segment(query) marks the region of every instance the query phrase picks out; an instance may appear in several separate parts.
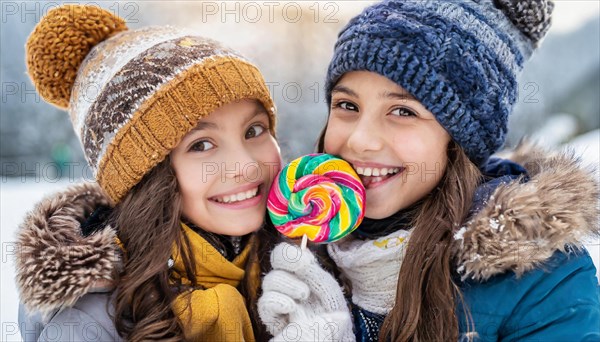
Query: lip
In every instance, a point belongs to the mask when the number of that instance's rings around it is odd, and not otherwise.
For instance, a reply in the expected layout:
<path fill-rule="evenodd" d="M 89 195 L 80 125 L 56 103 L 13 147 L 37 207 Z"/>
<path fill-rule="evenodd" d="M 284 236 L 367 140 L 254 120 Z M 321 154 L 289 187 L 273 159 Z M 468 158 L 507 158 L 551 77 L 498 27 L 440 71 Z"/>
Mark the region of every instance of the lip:
<path fill-rule="evenodd" d="M 369 186 L 364 188 L 368 191 L 369 190 L 370 190 L 382 187 L 382 186 L 386 185 L 390 182 L 397 178 L 398 176 L 402 175 L 405 169 L 404 168 L 400 168 L 400 171 L 396 174 L 382 181 L 378 182 L 374 184 L 373 183 L 369 184 Z"/>
<path fill-rule="evenodd" d="M 244 209 L 256 206 L 263 200 L 264 196 L 264 183 L 252 183 L 238 188 L 232 191 L 218 195 L 209 198 L 209 202 L 221 208 L 238 210 L 239 209 Z M 252 198 L 241 201 L 230 203 L 217 202 L 215 199 L 217 197 L 221 197 L 239 193 L 258 187 L 258 192 L 256 196 Z"/>
<path fill-rule="evenodd" d="M 223 208 L 230 209 L 244 209 L 256 206 L 257 205 L 261 202 L 264 196 L 262 192 L 259 188 L 259 193 L 255 197 L 241 201 L 230 203 L 225 203 L 217 202 L 213 200 L 209 201 L 213 204 Z"/>
<path fill-rule="evenodd" d="M 250 190 L 260 186 L 263 185 L 263 182 L 253 182 L 255 183 L 250 183 L 243 186 L 241 186 L 233 190 L 226 192 L 214 195 L 208 198 L 211 200 L 213 200 L 218 197 L 230 196 L 231 195 L 236 194 Z"/>
<path fill-rule="evenodd" d="M 402 168 L 401 166 L 387 165 L 378 163 L 370 162 L 363 162 L 359 161 L 347 160 L 353 167 L 374 168 Z"/>

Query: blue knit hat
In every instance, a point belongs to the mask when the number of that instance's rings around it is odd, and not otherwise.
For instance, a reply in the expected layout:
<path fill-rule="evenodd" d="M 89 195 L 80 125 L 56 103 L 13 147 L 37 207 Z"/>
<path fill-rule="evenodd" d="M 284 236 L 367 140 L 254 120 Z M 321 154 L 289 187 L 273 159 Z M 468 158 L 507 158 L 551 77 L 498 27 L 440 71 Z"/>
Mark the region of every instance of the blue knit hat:
<path fill-rule="evenodd" d="M 553 2 L 544 0 L 423 0 L 401 1 L 381 1 L 366 9 L 358 16 L 353 18 L 339 34 L 327 75 L 326 84 L 327 100 L 331 102 L 331 91 L 342 75 L 351 71 L 364 70 L 378 73 L 397 83 L 418 99 L 437 119 L 475 164 L 480 165 L 505 144 L 508 116 L 517 98 L 517 76 L 526 60 L 530 57 L 549 28 Z"/>

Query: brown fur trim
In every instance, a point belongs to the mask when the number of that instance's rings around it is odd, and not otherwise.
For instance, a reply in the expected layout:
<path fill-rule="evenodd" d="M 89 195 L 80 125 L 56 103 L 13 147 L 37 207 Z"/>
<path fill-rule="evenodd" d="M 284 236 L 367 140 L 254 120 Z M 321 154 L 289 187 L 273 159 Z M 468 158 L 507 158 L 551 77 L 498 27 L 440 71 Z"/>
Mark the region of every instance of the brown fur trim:
<path fill-rule="evenodd" d="M 555 251 L 565 251 L 565 245 L 581 248 L 586 237 L 600 234 L 598 223 L 598 211 L 599 186 L 592 170 L 585 170 L 579 166 L 580 162 L 573 152 L 565 152 L 549 153 L 527 142 L 522 142 L 514 151 L 503 156 L 523 165 L 528 171 L 531 180 L 524 184 L 515 181 L 497 188 L 484 207 L 463 227 L 455 233 L 454 252 L 459 272 L 463 279 L 471 278 L 478 281 L 484 281 L 495 275 L 511 270 L 519 277 L 525 272 L 541 266 Z"/>
<path fill-rule="evenodd" d="M 17 276 L 16 281 L 22 301 L 28 310 L 35 310 L 45 315 L 62 306 L 71 306 L 82 296 L 88 292 L 96 280 L 112 278 L 116 258 L 115 231 L 109 227 L 87 237 L 81 235 L 80 225 L 99 205 L 109 205 L 108 198 L 96 183 L 82 183 L 69 188 L 65 191 L 50 196 L 41 201 L 26 217 L 19 229 L 17 237 L 19 252 L 16 257 Z"/>

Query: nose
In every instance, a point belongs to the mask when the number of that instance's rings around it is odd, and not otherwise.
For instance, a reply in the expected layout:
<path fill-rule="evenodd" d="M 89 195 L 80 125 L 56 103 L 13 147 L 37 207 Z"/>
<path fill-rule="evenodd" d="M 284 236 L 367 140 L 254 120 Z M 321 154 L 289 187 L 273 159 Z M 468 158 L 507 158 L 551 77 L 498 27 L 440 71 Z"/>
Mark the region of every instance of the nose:
<path fill-rule="evenodd" d="M 383 142 L 381 136 L 382 130 L 372 117 L 368 115 L 364 115 L 356 124 L 348 136 L 347 145 L 354 153 L 364 153 L 380 151 L 383 147 Z"/>

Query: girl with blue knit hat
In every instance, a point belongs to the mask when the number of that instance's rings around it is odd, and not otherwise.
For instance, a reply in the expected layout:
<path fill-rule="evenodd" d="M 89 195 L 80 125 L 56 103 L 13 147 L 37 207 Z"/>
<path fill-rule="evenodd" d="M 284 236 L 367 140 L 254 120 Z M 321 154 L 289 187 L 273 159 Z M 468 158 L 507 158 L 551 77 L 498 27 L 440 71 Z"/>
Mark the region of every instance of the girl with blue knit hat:
<path fill-rule="evenodd" d="M 553 3 L 545 0 L 464 0 L 456 1 L 384 1 L 373 5 L 351 20 L 340 33 L 327 74 L 326 89 L 330 113 L 318 145 L 319 151 L 338 155 L 351 163 L 361 177 L 367 193 L 365 221 L 350 237 L 327 246 L 321 261 L 331 273 L 324 270 L 308 250 L 299 251 L 300 257 L 290 257 L 290 246 L 276 248 L 272 256 L 273 270 L 265 277 L 258 311 L 276 338 L 301 334 L 299 340 L 336 338 L 340 340 L 376 341 L 444 341 L 461 340 L 494 341 L 532 340 L 541 341 L 600 340 L 600 305 L 596 269 L 582 242 L 587 235 L 598 234 L 598 185 L 592 174 L 579 166 L 577 158 L 566 152 L 548 152 L 523 143 L 505 159 L 492 157 L 505 143 L 508 117 L 517 99 L 517 75 L 549 29 Z M 348 305 L 338 305 L 344 295 Z"/>

